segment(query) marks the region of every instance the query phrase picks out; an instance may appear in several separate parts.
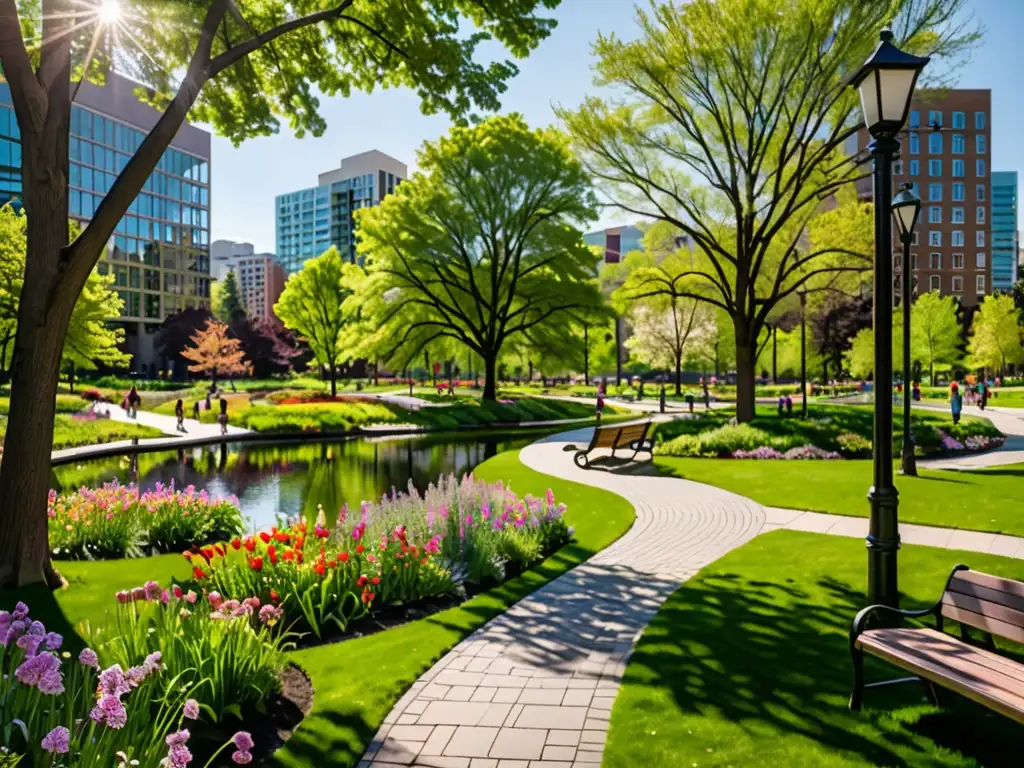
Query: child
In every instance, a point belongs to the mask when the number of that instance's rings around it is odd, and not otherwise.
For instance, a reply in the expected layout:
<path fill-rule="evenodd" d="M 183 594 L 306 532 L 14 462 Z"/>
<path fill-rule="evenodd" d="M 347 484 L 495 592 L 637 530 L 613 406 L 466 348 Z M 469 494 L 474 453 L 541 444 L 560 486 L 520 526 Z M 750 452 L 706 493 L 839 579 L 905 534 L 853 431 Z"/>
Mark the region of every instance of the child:
<path fill-rule="evenodd" d="M 176 430 L 183 433 L 186 432 L 184 425 L 185 411 L 184 413 L 183 399 L 178 399 L 176 404 L 175 413 L 177 420 Z"/>

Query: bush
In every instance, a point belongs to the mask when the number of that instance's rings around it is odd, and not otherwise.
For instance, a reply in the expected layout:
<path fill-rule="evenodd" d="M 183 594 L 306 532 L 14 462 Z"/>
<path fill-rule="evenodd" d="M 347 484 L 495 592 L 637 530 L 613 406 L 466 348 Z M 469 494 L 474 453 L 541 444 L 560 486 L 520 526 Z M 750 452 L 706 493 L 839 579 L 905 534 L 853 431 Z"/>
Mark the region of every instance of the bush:
<path fill-rule="evenodd" d="M 752 451 L 763 446 L 779 448 L 777 440 L 766 432 L 748 424 L 726 424 L 715 429 L 695 434 L 684 434 L 658 446 L 655 451 L 661 455 L 676 456 L 730 457 L 735 451 Z"/>
<path fill-rule="evenodd" d="M 145 549 L 160 551 L 180 551 L 194 545 L 233 538 L 244 529 L 244 521 L 236 499 L 211 498 L 205 490 L 197 493 L 193 485 L 177 492 L 172 486 L 157 485 L 153 490 L 141 494 L 134 485 L 122 486 L 115 481 L 96 489 L 82 488 L 72 493 L 59 494 L 51 489 L 48 502 L 49 538 L 54 557 L 61 559 L 89 559 L 140 556 Z"/>
<path fill-rule="evenodd" d="M 93 386 L 101 388 L 129 391 L 133 386 L 140 391 L 155 391 L 159 392 L 183 390 L 190 388 L 190 382 L 161 379 L 138 379 L 113 376 L 102 376 L 89 383 Z"/>
<path fill-rule="evenodd" d="M 239 414 L 237 424 L 261 432 L 281 432 L 285 433 L 343 431 L 369 424 L 392 423 L 399 421 L 395 411 L 383 404 L 359 402 L 340 402 L 327 404 L 264 406 L 252 407 Z"/>
<path fill-rule="evenodd" d="M 346 631 L 352 622 L 383 606 L 407 604 L 452 593 L 464 580 L 481 585 L 501 580 L 528 567 L 569 541 L 571 532 L 562 518 L 565 507 L 556 503 L 550 491 L 544 499 L 519 498 L 501 484 L 487 484 L 466 476 L 460 483 L 451 476 L 431 485 L 422 497 L 411 484 L 407 493 L 394 493 L 375 504 L 363 503 L 353 524 L 347 506 L 340 510 L 332 531 L 321 507 L 312 532 L 304 521 L 232 541 L 228 547 L 205 547 L 186 554 L 192 564 L 194 577 L 212 595 L 240 600 L 253 595 L 279 605 L 298 628 L 322 636 L 324 630 Z"/>
<path fill-rule="evenodd" d="M 872 449 L 872 441 L 860 435 L 852 433 L 846 433 L 841 435 L 837 438 L 837 442 L 843 455 L 852 458 L 860 458 L 870 456 Z"/>

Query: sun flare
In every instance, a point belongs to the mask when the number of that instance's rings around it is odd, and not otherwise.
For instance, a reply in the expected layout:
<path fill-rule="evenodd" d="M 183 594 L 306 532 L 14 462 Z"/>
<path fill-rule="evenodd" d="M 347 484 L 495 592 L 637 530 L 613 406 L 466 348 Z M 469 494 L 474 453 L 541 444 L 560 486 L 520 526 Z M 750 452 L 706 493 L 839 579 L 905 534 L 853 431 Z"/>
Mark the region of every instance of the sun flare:
<path fill-rule="evenodd" d="M 98 8 L 98 13 L 100 22 L 105 25 L 112 25 L 117 24 L 121 17 L 121 8 L 119 0 L 102 0 Z"/>

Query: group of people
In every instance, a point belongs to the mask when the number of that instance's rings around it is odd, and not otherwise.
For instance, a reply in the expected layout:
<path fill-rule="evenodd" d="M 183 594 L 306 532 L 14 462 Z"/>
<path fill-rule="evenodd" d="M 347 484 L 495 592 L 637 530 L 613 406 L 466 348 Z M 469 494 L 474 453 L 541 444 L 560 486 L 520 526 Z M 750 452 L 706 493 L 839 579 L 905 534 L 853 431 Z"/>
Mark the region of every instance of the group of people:
<path fill-rule="evenodd" d="M 981 379 L 974 383 L 967 382 L 961 387 L 955 379 L 950 385 L 950 406 L 954 424 L 959 422 L 964 403 L 977 405 L 980 410 L 984 410 L 988 404 L 989 399 L 995 395 L 990 382 Z M 995 383 L 998 385 L 998 378 Z"/>
<path fill-rule="evenodd" d="M 135 386 L 132 386 L 130 390 L 125 395 L 121 404 L 122 409 L 125 410 L 129 418 L 137 418 L 138 407 L 141 401 L 141 398 Z"/>
<path fill-rule="evenodd" d="M 126 393 L 122 401 L 122 407 L 130 418 L 137 418 L 138 407 L 141 401 L 137 388 L 133 386 L 130 391 Z M 226 435 L 228 431 L 228 401 L 222 395 L 219 399 L 219 413 L 217 421 L 221 428 L 221 435 Z M 184 423 L 185 419 L 185 408 L 183 398 L 176 401 L 175 414 L 177 421 L 176 427 L 177 431 L 187 434 L 187 430 Z M 194 401 L 192 408 L 192 418 L 199 422 L 201 407 L 199 401 Z M 206 398 L 206 409 L 210 410 L 211 406 L 210 394 Z"/>

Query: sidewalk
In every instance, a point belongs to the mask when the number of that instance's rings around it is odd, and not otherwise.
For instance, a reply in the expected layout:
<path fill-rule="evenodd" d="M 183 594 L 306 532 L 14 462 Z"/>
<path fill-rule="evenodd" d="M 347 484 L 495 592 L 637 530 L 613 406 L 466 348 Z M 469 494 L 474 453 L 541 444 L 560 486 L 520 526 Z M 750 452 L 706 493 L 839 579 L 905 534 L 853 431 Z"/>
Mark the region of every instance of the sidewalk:
<path fill-rule="evenodd" d="M 1024 463 L 1024 413 L 1024 409 L 1005 409 L 989 407 L 983 411 L 975 406 L 966 406 L 962 409 L 964 414 L 985 418 L 990 420 L 994 426 L 1006 435 L 1006 441 L 1000 448 L 983 453 L 951 458 L 929 459 L 918 460 L 917 466 L 932 469 L 975 469 L 1020 463 Z M 932 406 L 918 406 L 934 410 Z"/>

